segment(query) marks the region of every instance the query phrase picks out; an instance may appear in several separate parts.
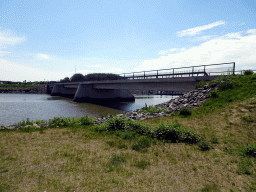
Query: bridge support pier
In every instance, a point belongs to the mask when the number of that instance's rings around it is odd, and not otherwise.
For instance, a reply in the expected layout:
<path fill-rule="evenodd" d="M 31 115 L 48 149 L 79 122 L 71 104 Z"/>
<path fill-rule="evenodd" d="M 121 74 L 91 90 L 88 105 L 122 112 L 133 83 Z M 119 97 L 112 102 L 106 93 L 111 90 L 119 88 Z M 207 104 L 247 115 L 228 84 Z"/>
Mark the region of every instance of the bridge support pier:
<path fill-rule="evenodd" d="M 58 96 L 69 97 L 74 98 L 75 93 L 76 95 L 77 88 L 66 88 L 64 84 L 55 84 L 51 93 L 51 96 Z"/>
<path fill-rule="evenodd" d="M 55 84 L 51 92 L 51 96 L 61 96 L 61 86 L 63 85 L 59 84 Z"/>
<path fill-rule="evenodd" d="M 115 101 L 124 102 L 131 101 L 135 101 L 135 98 L 128 90 L 124 89 L 95 89 L 93 88 L 93 84 L 84 84 L 80 83 L 77 90 L 73 101 L 76 102 L 102 102 Z"/>

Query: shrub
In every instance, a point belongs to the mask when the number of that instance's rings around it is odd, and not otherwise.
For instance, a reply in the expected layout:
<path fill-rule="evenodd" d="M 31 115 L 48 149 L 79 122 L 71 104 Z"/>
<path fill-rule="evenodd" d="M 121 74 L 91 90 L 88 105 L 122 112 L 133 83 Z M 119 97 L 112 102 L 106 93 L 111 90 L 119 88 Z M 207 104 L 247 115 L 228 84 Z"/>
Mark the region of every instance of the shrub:
<path fill-rule="evenodd" d="M 210 92 L 210 97 L 213 98 L 217 98 L 218 97 L 217 92 L 217 90 L 214 90 Z"/>
<path fill-rule="evenodd" d="M 124 130 L 126 129 L 126 120 L 122 117 L 119 118 L 115 117 L 113 118 L 111 118 L 108 122 L 107 130 L 109 131 Z"/>
<path fill-rule="evenodd" d="M 179 140 L 180 130 L 180 124 L 177 123 L 166 125 L 162 123 L 159 125 L 158 125 L 154 131 L 154 135 L 157 139 L 164 140 L 170 140 L 172 142 L 177 142 Z"/>
<path fill-rule="evenodd" d="M 146 125 L 140 122 L 136 121 L 133 121 L 131 120 L 126 122 L 127 130 L 136 132 L 137 134 L 144 135 L 152 136 L 152 131 L 149 125 Z"/>
<path fill-rule="evenodd" d="M 246 75 L 252 75 L 253 73 L 253 71 L 251 70 L 247 70 L 243 71 L 243 74 Z"/>
<path fill-rule="evenodd" d="M 80 119 L 81 123 L 79 124 L 84 125 L 93 125 L 94 123 L 93 119 L 88 117 L 89 116 L 84 116 L 86 117 L 81 117 Z"/>
<path fill-rule="evenodd" d="M 180 131 L 179 140 L 186 143 L 197 143 L 202 140 L 201 136 L 200 136 L 192 130 L 188 129 L 184 129 Z"/>
<path fill-rule="evenodd" d="M 232 81 L 226 80 L 228 81 L 221 81 L 218 85 L 219 90 L 223 91 L 228 89 L 232 89 L 234 87 Z"/>
<path fill-rule="evenodd" d="M 179 112 L 180 115 L 188 116 L 192 114 L 192 113 L 191 109 L 190 109 L 186 107 L 182 107 Z"/>

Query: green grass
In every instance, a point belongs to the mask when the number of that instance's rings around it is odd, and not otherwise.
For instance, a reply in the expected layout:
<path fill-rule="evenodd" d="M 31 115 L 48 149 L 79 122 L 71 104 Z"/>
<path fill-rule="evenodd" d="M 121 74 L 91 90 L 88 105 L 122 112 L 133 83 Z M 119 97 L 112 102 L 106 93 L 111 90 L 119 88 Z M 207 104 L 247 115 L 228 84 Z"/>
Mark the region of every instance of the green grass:
<path fill-rule="evenodd" d="M 0 131 L 0 191 L 153 191 L 252 191 L 256 191 L 256 163 L 255 154 L 256 146 L 255 142 L 256 138 L 256 104 L 255 95 L 248 90 L 254 88 L 255 80 L 255 75 L 234 77 L 232 85 L 223 85 L 225 90 L 217 90 L 218 98 L 211 97 L 206 105 L 193 110 L 190 116 L 186 117 L 175 115 L 168 117 L 147 119 L 141 122 L 114 117 L 108 122 L 95 126 L 92 119 L 88 117 L 78 118 L 55 118 L 49 121 L 50 127 L 41 129 L 30 128 L 17 130 L 8 130 Z M 238 90 L 243 91 L 252 95 L 245 98 Z M 35 123 L 28 120 L 20 123 L 24 125 Z"/>
<path fill-rule="evenodd" d="M 197 115 L 207 114 L 207 113 L 211 112 L 216 109 L 221 108 L 223 108 L 226 104 L 227 103 L 235 101 L 242 101 L 251 98 L 255 95 L 256 83 L 256 74 L 246 76 L 246 75 L 231 76 L 227 76 L 225 79 L 224 77 L 207 82 L 209 85 L 213 83 L 217 84 L 217 91 L 216 95 L 218 95 L 217 97 L 213 97 L 209 100 L 203 104 L 203 106 L 196 110 L 193 110 L 192 114 Z M 205 81 L 202 85 L 206 83 Z"/>

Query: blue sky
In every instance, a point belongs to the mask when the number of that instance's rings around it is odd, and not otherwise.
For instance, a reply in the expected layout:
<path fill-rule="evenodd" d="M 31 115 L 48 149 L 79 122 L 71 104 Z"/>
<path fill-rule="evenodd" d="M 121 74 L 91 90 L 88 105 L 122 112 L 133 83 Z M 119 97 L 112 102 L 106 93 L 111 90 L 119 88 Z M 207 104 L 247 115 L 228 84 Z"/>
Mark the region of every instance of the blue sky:
<path fill-rule="evenodd" d="M 250 0 L 217 0 L 213 1 L 193 0 L 162 1 L 148 0 L 139 1 L 129 0 L 109 0 L 105 1 L 95 0 L 57 1 L 43 0 L 0 0 L 0 80 L 22 81 L 59 80 L 65 77 L 71 77 L 75 72 L 84 74 L 93 73 L 119 73 L 167 68 L 230 62 L 236 62 L 236 69 L 256 69 L 256 1 Z"/>

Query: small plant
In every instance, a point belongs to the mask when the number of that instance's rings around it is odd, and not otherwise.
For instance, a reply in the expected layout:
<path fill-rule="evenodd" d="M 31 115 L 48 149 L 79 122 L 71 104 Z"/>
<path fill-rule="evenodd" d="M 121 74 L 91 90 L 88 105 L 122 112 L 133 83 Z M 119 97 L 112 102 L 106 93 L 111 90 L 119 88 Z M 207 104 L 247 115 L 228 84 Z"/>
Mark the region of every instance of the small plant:
<path fill-rule="evenodd" d="M 213 135 L 211 139 L 210 142 L 215 144 L 219 143 L 218 139 L 214 134 L 214 137 Z"/>
<path fill-rule="evenodd" d="M 211 148 L 210 144 L 205 140 L 203 140 L 199 142 L 198 145 L 201 149 L 202 151 L 206 151 L 211 149 Z"/>
<path fill-rule="evenodd" d="M 202 192 L 211 192 L 212 191 L 219 192 L 220 190 L 218 186 L 218 184 L 217 186 L 214 182 L 214 184 L 209 184 L 205 185 L 203 189 L 202 188 Z"/>
<path fill-rule="evenodd" d="M 198 82 L 195 87 L 196 89 L 204 87 L 204 85 L 208 84 L 206 82 L 202 80 L 203 81 Z"/>
<path fill-rule="evenodd" d="M 151 106 L 147 107 L 146 103 L 144 108 L 143 106 L 143 108 L 139 110 L 139 113 L 150 113 L 150 114 L 154 113 L 163 112 L 167 113 L 168 111 L 165 109 L 159 108 L 155 106 Z"/>
<path fill-rule="evenodd" d="M 89 116 L 84 116 L 86 117 L 81 117 L 80 119 L 81 123 L 79 124 L 84 125 L 93 125 L 94 123 L 93 119 L 88 117 Z"/>
<path fill-rule="evenodd" d="M 250 70 L 247 70 L 243 71 L 243 74 L 246 75 L 250 75 L 254 74 L 252 70 L 248 69 Z"/>
<path fill-rule="evenodd" d="M 179 112 L 180 115 L 187 116 L 191 115 L 192 113 L 191 109 L 190 109 L 186 107 L 182 107 Z"/>
<path fill-rule="evenodd" d="M 119 118 L 115 117 L 113 118 L 111 118 L 108 123 L 107 130 L 109 131 L 124 130 L 126 129 L 126 120 L 122 117 Z"/>
<path fill-rule="evenodd" d="M 228 89 L 232 89 L 234 86 L 232 81 L 228 80 L 224 81 L 221 81 L 218 85 L 219 90 L 223 91 Z"/>
<path fill-rule="evenodd" d="M 248 123 L 250 123 L 254 122 L 254 121 L 250 115 L 249 116 L 245 116 L 241 117 L 242 120 Z"/>
<path fill-rule="evenodd" d="M 245 145 L 246 146 L 242 147 L 242 150 L 241 150 L 243 154 L 244 154 L 250 157 L 256 157 L 256 144 L 247 145 L 249 144 Z"/>
<path fill-rule="evenodd" d="M 141 160 L 142 161 L 138 161 L 133 165 L 136 167 L 144 170 L 145 169 L 148 167 L 149 164 L 150 166 L 150 162 L 149 161 Z"/>
<path fill-rule="evenodd" d="M 151 142 L 150 139 L 144 136 L 143 136 L 140 138 L 139 139 L 137 143 L 132 145 L 132 149 L 138 151 L 143 150 L 141 149 L 149 148 L 151 146 Z"/>
<path fill-rule="evenodd" d="M 109 164 L 113 166 L 123 164 L 127 162 L 126 158 L 121 154 L 114 154 L 110 159 Z"/>
<path fill-rule="evenodd" d="M 251 168 L 253 165 L 252 160 L 248 158 L 243 158 L 239 163 L 237 171 L 238 174 L 242 174 L 251 175 L 253 174 L 253 170 Z"/>
<path fill-rule="evenodd" d="M 217 98 L 218 97 L 217 92 L 217 90 L 214 90 L 210 92 L 210 97 L 213 98 Z"/>

